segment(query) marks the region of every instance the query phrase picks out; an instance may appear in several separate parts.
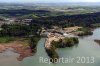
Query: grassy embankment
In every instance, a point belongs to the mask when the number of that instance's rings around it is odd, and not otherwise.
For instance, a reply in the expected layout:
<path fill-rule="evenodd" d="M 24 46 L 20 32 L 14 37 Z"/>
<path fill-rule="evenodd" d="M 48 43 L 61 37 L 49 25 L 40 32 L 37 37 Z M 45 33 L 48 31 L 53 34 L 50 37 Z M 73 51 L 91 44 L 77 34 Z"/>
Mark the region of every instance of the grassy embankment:
<path fill-rule="evenodd" d="M 15 41 L 17 41 L 24 42 L 23 46 L 30 46 L 31 48 L 35 48 L 32 46 L 36 46 L 38 42 L 40 39 L 40 37 L 29 37 L 25 38 L 21 37 L 13 37 L 3 36 L 5 37 L 0 37 L 0 43 L 3 44 L 9 43 Z"/>
<path fill-rule="evenodd" d="M 76 35 L 81 36 L 92 35 L 93 33 L 90 28 L 84 27 L 82 28 L 78 28 L 80 29 L 76 30 Z"/>
<path fill-rule="evenodd" d="M 61 39 L 57 41 L 53 41 L 51 42 L 51 47 L 49 49 L 46 49 L 46 51 L 48 55 L 52 59 L 51 62 L 55 63 L 57 61 L 57 59 L 59 59 L 58 53 L 57 55 L 56 48 L 65 48 L 65 47 L 71 47 L 79 43 L 79 41 L 78 38 L 75 37 L 69 38 L 68 37 L 65 37 L 64 39 Z M 55 60 L 56 59 L 56 60 Z"/>
<path fill-rule="evenodd" d="M 8 43 L 15 40 L 15 38 L 13 37 L 0 37 L 0 43 Z"/>
<path fill-rule="evenodd" d="M 95 28 L 100 27 L 100 23 L 95 23 L 97 24 L 92 24 L 92 28 L 93 27 Z"/>

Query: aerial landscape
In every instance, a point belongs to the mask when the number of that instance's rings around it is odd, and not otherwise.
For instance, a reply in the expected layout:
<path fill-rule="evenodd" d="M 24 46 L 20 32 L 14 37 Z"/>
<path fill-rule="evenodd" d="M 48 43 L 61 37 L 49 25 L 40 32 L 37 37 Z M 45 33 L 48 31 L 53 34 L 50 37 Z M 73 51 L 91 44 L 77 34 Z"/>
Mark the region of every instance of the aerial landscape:
<path fill-rule="evenodd" d="M 82 1 L 78 0 L 58 0 L 60 1 L 54 0 L 7 0 L 9 1 L 3 0 L 5 1 L 0 0 L 0 66 L 100 66 L 100 0 L 86 0 Z"/>

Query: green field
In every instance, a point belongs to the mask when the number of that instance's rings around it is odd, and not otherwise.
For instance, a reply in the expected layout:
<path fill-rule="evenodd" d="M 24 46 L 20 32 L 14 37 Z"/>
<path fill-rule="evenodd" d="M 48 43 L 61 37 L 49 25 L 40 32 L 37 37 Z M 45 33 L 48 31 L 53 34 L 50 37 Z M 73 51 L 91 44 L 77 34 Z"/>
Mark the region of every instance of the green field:
<path fill-rule="evenodd" d="M 0 37 L 0 43 L 7 43 L 14 40 L 14 38 L 12 37 Z"/>

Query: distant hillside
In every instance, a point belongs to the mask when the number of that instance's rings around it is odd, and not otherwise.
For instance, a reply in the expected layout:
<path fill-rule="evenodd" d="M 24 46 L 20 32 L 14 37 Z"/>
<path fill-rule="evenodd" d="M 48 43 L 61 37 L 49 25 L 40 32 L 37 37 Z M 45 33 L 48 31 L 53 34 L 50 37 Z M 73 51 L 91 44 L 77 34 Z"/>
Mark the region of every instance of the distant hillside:
<path fill-rule="evenodd" d="M 33 10 L 21 9 L 8 10 L 4 9 L 0 9 L 0 14 L 10 16 L 16 16 L 14 17 L 19 16 L 21 16 L 31 14 L 33 13 L 40 14 L 50 13 L 50 11 L 44 10 Z"/>
<path fill-rule="evenodd" d="M 91 24 L 93 24 L 100 23 L 100 12 L 98 12 L 96 13 L 83 14 L 73 15 L 66 15 L 60 16 L 48 17 L 44 17 L 43 19 L 43 17 L 37 20 L 33 20 L 33 23 L 41 24 L 47 26 L 53 25 L 62 26 L 66 26 L 64 25 L 71 26 L 77 25 L 80 26 L 89 26 L 90 28 Z"/>

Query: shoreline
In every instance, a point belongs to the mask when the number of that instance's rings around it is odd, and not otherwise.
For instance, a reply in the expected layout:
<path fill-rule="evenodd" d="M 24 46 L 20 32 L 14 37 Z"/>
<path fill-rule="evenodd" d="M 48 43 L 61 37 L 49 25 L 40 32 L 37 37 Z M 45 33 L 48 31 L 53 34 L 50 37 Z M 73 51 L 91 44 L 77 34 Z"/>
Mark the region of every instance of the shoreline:
<path fill-rule="evenodd" d="M 16 58 L 18 61 L 22 61 L 25 57 L 33 56 L 34 54 L 33 52 L 32 54 L 31 48 L 28 46 L 24 46 L 23 44 L 25 43 L 21 41 L 12 41 L 14 42 L 6 43 L 0 43 L 0 53 L 2 53 L 6 51 L 7 49 L 12 48 L 13 49 L 12 52 L 17 53 L 20 55 Z"/>
<path fill-rule="evenodd" d="M 56 52 L 56 48 L 65 48 L 65 47 L 71 47 L 79 43 L 79 42 L 78 38 L 72 36 L 68 36 L 69 34 L 67 36 L 64 36 L 63 34 L 59 34 L 59 33 L 52 33 L 52 32 L 48 33 L 47 38 L 46 38 L 46 41 L 44 46 L 45 46 L 45 49 L 49 57 L 52 58 L 52 60 L 50 60 L 52 63 L 55 63 L 56 61 L 55 59 L 59 59 L 59 56 L 58 53 Z M 53 44 L 52 42 L 54 42 Z M 56 45 L 56 44 L 58 44 Z M 60 41 L 60 42 L 59 42 Z M 57 42 L 57 43 L 56 43 Z M 60 43 L 61 43 L 61 44 Z M 59 45 L 60 44 L 60 45 Z M 59 46 L 59 47 L 58 46 Z"/>

